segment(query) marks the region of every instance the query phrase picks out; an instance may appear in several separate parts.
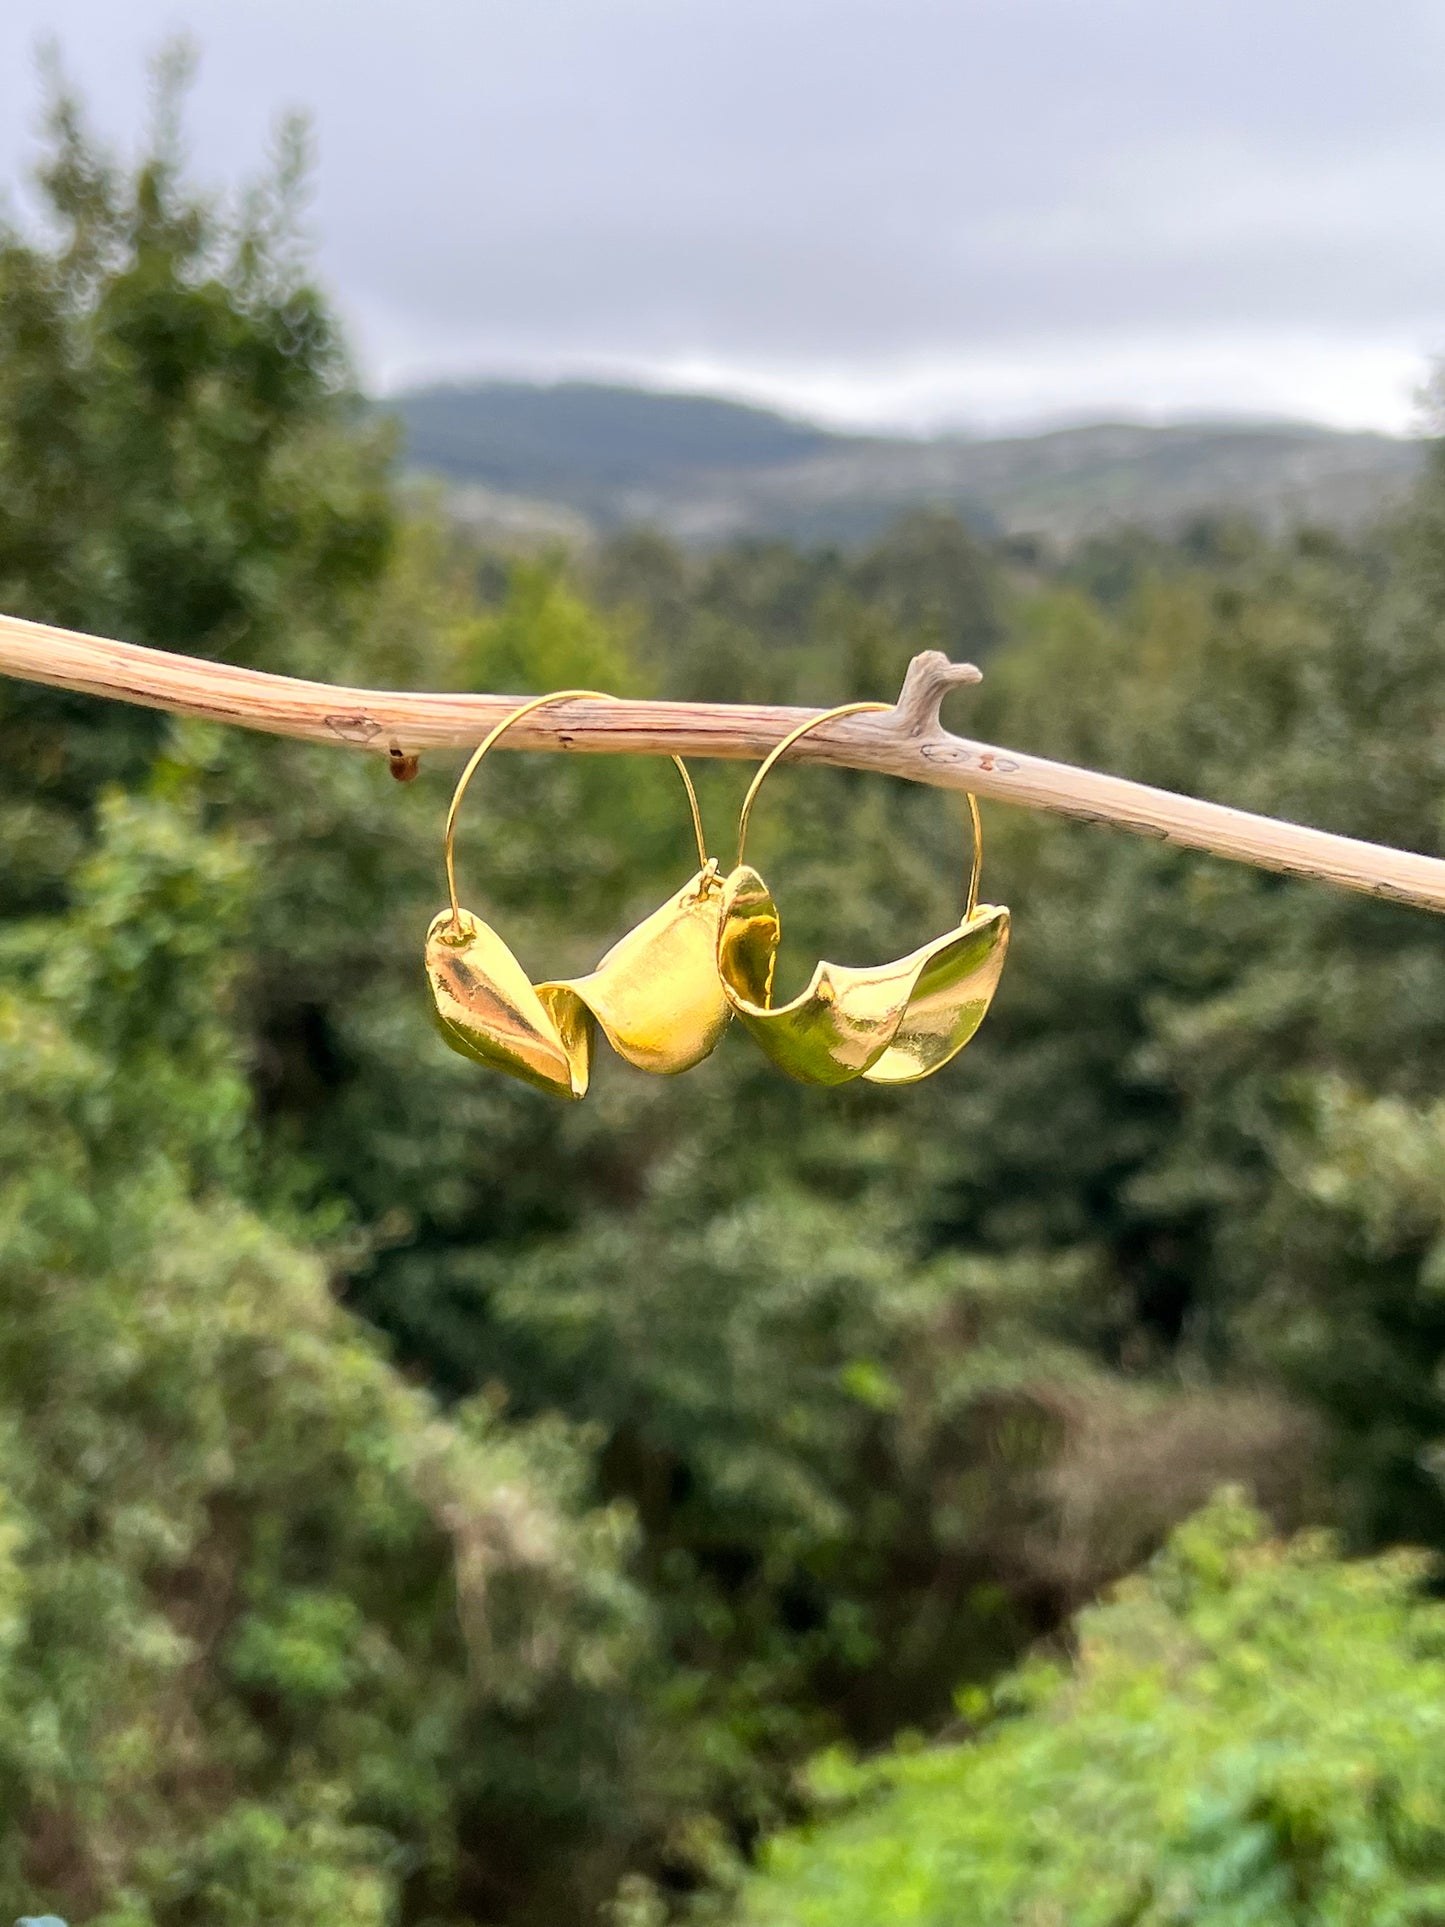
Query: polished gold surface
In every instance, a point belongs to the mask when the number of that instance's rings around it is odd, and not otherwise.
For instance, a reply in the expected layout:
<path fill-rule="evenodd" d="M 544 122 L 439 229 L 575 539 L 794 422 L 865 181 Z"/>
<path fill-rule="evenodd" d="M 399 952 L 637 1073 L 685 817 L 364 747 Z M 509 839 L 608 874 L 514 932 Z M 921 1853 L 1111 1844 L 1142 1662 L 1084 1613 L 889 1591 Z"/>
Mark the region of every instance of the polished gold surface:
<path fill-rule="evenodd" d="M 702 1060 L 715 1046 L 731 1014 L 715 969 L 721 889 L 715 862 L 708 858 L 695 792 L 682 760 L 674 758 L 687 792 L 701 867 L 685 886 L 608 951 L 591 974 L 571 979 L 550 980 L 534 986 L 506 943 L 485 922 L 459 905 L 455 883 L 454 838 L 461 798 L 482 758 L 505 730 L 541 705 L 599 692 L 564 690 L 521 705 L 480 744 L 462 773 L 448 815 L 444 853 L 451 906 L 438 914 L 427 933 L 425 961 L 441 1035 L 457 1052 L 568 1098 L 581 1098 L 588 1086 L 595 1024 L 620 1056 L 642 1069 L 672 1075 Z"/>
<path fill-rule="evenodd" d="M 1001 972 L 1010 933 L 1007 908 L 976 904 L 981 858 L 981 829 L 975 799 L 968 797 L 975 843 L 965 910 L 960 926 L 896 962 L 865 969 L 819 962 L 804 992 L 786 1004 L 774 1005 L 772 992 L 782 924 L 773 895 L 759 873 L 743 861 L 751 807 L 770 769 L 806 731 L 836 717 L 886 705 L 854 703 L 812 719 L 784 738 L 762 763 L 748 791 L 740 818 L 738 862 L 724 884 L 717 952 L 718 973 L 734 1014 L 778 1066 L 801 1081 L 833 1086 L 859 1077 L 889 1085 L 915 1082 L 941 1068 L 969 1042 L 987 1012 Z"/>
<path fill-rule="evenodd" d="M 715 862 L 709 860 L 683 889 L 612 947 L 589 975 L 539 987 L 544 1002 L 567 994 L 590 1010 L 615 1051 L 637 1067 L 657 1074 L 676 1074 L 702 1061 L 715 1047 L 732 1013 L 715 969 L 722 889 Z"/>
<path fill-rule="evenodd" d="M 576 1022 L 575 1000 L 549 1007 L 503 940 L 490 927 L 468 911 L 460 911 L 459 926 L 449 908 L 437 914 L 428 932 L 424 958 L 441 1036 L 458 1053 L 566 1097 L 580 1098 L 588 1088 L 593 1030 L 589 1021 Z"/>

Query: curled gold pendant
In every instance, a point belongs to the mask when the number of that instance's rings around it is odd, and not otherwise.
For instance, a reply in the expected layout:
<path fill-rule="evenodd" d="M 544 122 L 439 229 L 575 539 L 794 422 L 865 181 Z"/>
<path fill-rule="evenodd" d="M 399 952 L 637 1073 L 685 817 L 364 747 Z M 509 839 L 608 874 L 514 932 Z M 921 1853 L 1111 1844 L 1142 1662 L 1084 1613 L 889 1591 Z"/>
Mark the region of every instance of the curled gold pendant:
<path fill-rule="evenodd" d="M 426 936 L 425 964 L 440 1033 L 458 1053 L 569 1099 L 581 1098 L 589 1086 L 595 1030 L 599 1027 L 617 1054 L 641 1069 L 668 1076 L 688 1069 L 712 1052 L 732 1013 L 715 966 L 723 892 L 715 861 L 708 858 L 695 791 L 682 759 L 673 757 L 688 793 L 700 868 L 682 888 L 607 951 L 593 971 L 578 977 L 533 983 L 505 941 L 484 920 L 459 905 L 454 874 L 454 835 L 460 803 L 476 767 L 505 730 L 542 704 L 580 697 L 598 697 L 599 691 L 561 691 L 524 703 L 491 732 L 470 759 L 457 786 L 448 816 L 445 849 L 450 905 L 434 918 Z"/>
<path fill-rule="evenodd" d="M 968 796 L 974 836 L 973 860 L 964 915 L 958 926 L 895 962 L 864 968 L 818 962 L 806 988 L 788 1003 L 776 1004 L 772 997 L 782 923 L 773 894 L 759 872 L 742 860 L 753 801 L 772 767 L 807 731 L 843 715 L 889 706 L 860 702 L 822 713 L 786 736 L 763 761 L 747 793 L 740 818 L 737 863 L 724 882 L 717 952 L 718 974 L 729 1003 L 741 1024 L 780 1068 L 801 1081 L 832 1086 L 858 1078 L 895 1086 L 918 1081 L 940 1069 L 970 1041 L 990 1007 L 1006 956 L 1010 926 L 1008 909 L 977 903 L 982 838 L 976 800 Z"/>

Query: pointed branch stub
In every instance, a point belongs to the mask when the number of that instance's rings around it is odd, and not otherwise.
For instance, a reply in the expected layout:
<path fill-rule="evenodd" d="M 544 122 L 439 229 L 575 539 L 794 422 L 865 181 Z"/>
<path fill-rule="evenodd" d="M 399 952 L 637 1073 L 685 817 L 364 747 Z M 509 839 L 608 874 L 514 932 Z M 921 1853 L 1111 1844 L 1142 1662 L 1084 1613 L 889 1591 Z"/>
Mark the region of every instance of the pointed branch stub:
<path fill-rule="evenodd" d="M 953 688 L 981 683 L 983 673 L 972 663 L 955 663 L 937 650 L 920 652 L 910 661 L 894 711 L 894 726 L 900 735 L 913 741 L 946 734 L 940 719 L 941 702 Z"/>

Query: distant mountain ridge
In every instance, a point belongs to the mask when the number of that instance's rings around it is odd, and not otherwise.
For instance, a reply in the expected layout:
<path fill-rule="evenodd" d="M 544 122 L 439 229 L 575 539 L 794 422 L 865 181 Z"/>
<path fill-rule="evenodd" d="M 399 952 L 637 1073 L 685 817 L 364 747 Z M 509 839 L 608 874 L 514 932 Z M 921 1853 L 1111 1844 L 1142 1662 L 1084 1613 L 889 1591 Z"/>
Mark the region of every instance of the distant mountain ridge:
<path fill-rule="evenodd" d="M 1102 423 L 988 440 L 945 434 L 929 439 L 846 434 L 724 398 L 575 381 L 550 384 L 487 381 L 415 390 L 383 405 L 400 421 L 406 465 L 446 480 L 458 515 L 496 532 L 584 537 L 592 531 L 647 524 L 697 547 L 750 535 L 842 542 L 865 539 L 910 508 L 944 506 L 993 534 L 1035 534 L 1064 546 L 1112 526 L 1135 524 L 1168 533 L 1199 514 L 1232 510 L 1251 515 L 1273 529 L 1307 523 L 1353 531 L 1382 512 L 1407 488 L 1423 457 L 1418 442 L 1289 422 Z"/>
<path fill-rule="evenodd" d="M 418 466 L 463 481 L 537 494 L 561 487 L 571 489 L 648 487 L 676 474 L 772 467 L 822 454 L 842 439 L 815 425 L 792 421 L 771 411 L 710 396 L 673 394 L 577 381 L 545 385 L 498 382 L 428 388 L 404 395 L 391 405 L 403 423 L 409 459 Z"/>

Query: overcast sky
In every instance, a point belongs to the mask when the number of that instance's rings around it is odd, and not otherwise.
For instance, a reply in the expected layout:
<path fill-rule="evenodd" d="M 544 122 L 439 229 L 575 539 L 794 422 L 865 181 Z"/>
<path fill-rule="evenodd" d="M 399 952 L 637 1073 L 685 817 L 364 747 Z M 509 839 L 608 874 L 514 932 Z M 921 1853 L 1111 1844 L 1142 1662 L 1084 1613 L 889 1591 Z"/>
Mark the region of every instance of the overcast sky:
<path fill-rule="evenodd" d="M 0 175 L 14 188 L 35 154 L 35 47 L 50 32 L 110 135 L 133 138 L 145 99 L 144 58 L 170 32 L 188 32 L 203 55 L 190 118 L 197 168 L 219 182 L 253 167 L 281 110 L 308 110 L 320 148 L 312 217 L 321 263 L 370 383 L 388 388 L 433 375 L 617 373 L 746 394 L 851 423 L 988 426 L 1117 412 L 1151 417 L 1224 411 L 1305 415 L 1341 424 L 1406 427 L 1428 360 L 1445 347 L 1445 0 L 435 0 L 0 0 Z"/>

